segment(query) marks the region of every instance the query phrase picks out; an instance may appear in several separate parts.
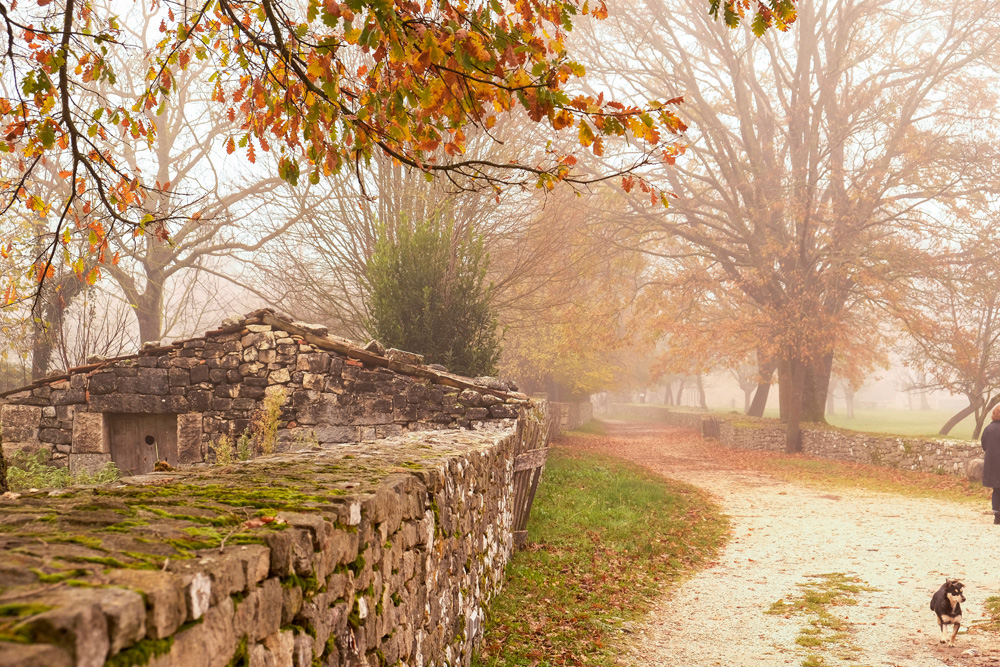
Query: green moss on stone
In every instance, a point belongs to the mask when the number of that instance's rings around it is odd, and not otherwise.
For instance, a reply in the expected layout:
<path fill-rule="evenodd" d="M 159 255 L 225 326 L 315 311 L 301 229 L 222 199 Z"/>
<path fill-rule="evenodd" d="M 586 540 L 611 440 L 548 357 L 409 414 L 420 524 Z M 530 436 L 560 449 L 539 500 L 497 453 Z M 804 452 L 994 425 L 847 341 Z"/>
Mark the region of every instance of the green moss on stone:
<path fill-rule="evenodd" d="M 250 662 L 249 658 L 248 643 L 248 638 L 244 635 L 241 639 L 233 656 L 228 665 L 228 667 L 249 667 Z"/>
<path fill-rule="evenodd" d="M 53 607 L 45 605 L 30 603 L 4 603 L 0 605 L 0 618 L 23 618 L 48 611 Z"/>
<path fill-rule="evenodd" d="M 59 583 L 69 579 L 88 575 L 87 570 L 79 569 L 73 569 L 50 573 L 46 573 L 36 568 L 31 568 L 31 571 L 37 575 L 39 583 Z"/>

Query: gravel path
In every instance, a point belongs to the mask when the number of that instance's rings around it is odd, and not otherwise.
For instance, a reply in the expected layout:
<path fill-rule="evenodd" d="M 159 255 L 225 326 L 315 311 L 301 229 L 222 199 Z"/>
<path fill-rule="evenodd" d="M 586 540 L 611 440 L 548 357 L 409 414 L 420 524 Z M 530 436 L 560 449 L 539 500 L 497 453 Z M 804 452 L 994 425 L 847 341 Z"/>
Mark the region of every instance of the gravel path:
<path fill-rule="evenodd" d="M 981 618 L 983 599 L 1000 593 L 1000 526 L 993 526 L 986 508 L 860 491 L 830 493 L 723 466 L 706 454 L 707 445 L 690 432 L 662 425 L 607 422 L 609 429 L 608 453 L 634 461 L 662 475 L 690 483 L 710 492 L 731 519 L 733 536 L 715 563 L 686 582 L 669 598 L 658 601 L 643 626 L 636 628 L 628 662 L 643 666 L 772 666 L 801 665 L 808 652 L 794 642 L 807 617 L 764 615 L 777 599 L 787 600 L 801 593 L 798 584 L 814 581 L 809 575 L 839 572 L 854 576 L 878 591 L 857 593 L 858 605 L 829 608 L 831 612 L 850 621 L 851 642 L 859 649 L 853 660 L 843 661 L 823 651 L 824 665 L 923 667 L 1000 665 L 1000 641 L 994 634 L 965 630 L 969 623 Z M 940 646 L 936 618 L 929 608 L 930 596 L 950 576 L 966 583 L 963 630 L 953 648 Z"/>

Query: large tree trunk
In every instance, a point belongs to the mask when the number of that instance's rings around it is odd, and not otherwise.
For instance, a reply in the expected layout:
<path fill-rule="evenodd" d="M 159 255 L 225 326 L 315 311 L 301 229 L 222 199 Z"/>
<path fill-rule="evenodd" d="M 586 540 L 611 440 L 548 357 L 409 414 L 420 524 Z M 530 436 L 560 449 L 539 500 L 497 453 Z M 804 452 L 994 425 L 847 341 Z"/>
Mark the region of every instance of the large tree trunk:
<path fill-rule="evenodd" d="M 831 376 L 833 354 L 828 354 L 819 360 L 811 363 L 803 363 L 804 369 L 803 388 L 802 421 L 825 423 L 826 400 L 828 395 Z"/>
<path fill-rule="evenodd" d="M 33 313 L 34 319 L 32 337 L 32 380 L 43 378 L 52 370 L 52 359 L 57 344 L 62 336 L 66 310 L 77 295 L 82 291 L 84 283 L 76 278 L 72 273 L 51 281 L 43 287 L 43 291 L 37 307 Z"/>
<path fill-rule="evenodd" d="M 753 396 L 753 400 L 746 410 L 747 416 L 762 417 L 764 413 L 769 395 L 771 384 L 776 368 L 775 364 L 771 362 L 761 360 L 761 356 L 758 352 L 758 367 L 759 373 L 758 384 Z"/>
<path fill-rule="evenodd" d="M 45 321 L 41 316 L 33 324 L 32 337 L 31 380 L 37 380 L 43 378 L 48 374 L 54 345 L 55 333 L 55 328 L 53 324 Z"/>
<path fill-rule="evenodd" d="M 782 360 L 777 365 L 778 388 L 779 394 L 779 418 L 782 422 L 787 423 L 789 416 L 789 409 L 792 391 L 791 387 L 792 383 L 791 378 L 790 367 L 787 360 Z"/>
<path fill-rule="evenodd" d="M 706 395 L 704 387 L 702 375 L 699 373 L 696 377 L 696 385 L 698 390 L 699 396 L 699 407 L 704 410 L 708 410 L 707 404 Z"/>
<path fill-rule="evenodd" d="M 754 390 L 749 388 L 744 390 L 744 414 L 750 414 L 752 399 L 754 395 Z"/>
<path fill-rule="evenodd" d="M 664 405 L 669 406 L 674 405 L 673 396 L 671 388 L 671 382 L 667 382 L 664 386 Z"/>
<path fill-rule="evenodd" d="M 139 330 L 139 336 L 140 344 L 148 342 L 159 342 L 163 334 L 162 330 L 163 322 L 162 308 L 163 302 L 163 284 L 149 281 L 144 292 L 136 301 L 135 309 Z"/>
<path fill-rule="evenodd" d="M 798 453 L 802 451 L 801 424 L 805 399 L 804 393 L 806 381 L 807 369 L 804 363 L 798 360 L 793 360 L 789 363 L 790 393 L 788 400 L 788 417 L 786 435 L 786 444 L 785 449 L 786 453 Z"/>
<path fill-rule="evenodd" d="M 968 416 L 976 412 L 976 405 L 970 402 L 970 405 L 960 411 L 953 416 L 944 424 L 939 432 L 939 435 L 946 435 L 958 424 Z"/>
<path fill-rule="evenodd" d="M 977 411 L 976 416 L 976 424 L 971 439 L 978 440 L 986 420 L 995 406 L 1000 402 L 1000 393 L 990 399 L 985 403 L 981 412 Z"/>

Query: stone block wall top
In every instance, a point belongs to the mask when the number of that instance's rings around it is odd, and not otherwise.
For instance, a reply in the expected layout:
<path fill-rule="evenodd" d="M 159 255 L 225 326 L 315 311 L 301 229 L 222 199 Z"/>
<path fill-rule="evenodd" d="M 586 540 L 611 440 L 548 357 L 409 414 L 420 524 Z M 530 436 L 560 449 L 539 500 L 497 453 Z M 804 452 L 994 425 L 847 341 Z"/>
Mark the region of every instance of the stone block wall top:
<path fill-rule="evenodd" d="M 304 324 L 262 309 L 199 337 L 177 341 L 167 346 L 144 346 L 139 355 L 102 360 L 38 381 L 24 388 L 1 394 L 4 443 L 8 451 L 27 446 L 48 448 L 54 459 L 87 455 L 77 462 L 96 461 L 93 455 L 109 453 L 109 421 L 100 415 L 177 415 L 177 462 L 194 463 L 214 459 L 215 445 L 225 436 L 237 439 L 248 430 L 268 397 L 283 393 L 287 399 L 279 418 L 278 444 L 351 442 L 393 436 L 402 432 L 444 428 L 477 428 L 488 422 L 507 426 L 530 401 L 509 383 L 492 378 L 464 378 L 423 364 L 423 357 L 373 344 L 365 347 L 328 334 L 325 328 Z M 126 456 L 116 449 L 117 459 Z"/>

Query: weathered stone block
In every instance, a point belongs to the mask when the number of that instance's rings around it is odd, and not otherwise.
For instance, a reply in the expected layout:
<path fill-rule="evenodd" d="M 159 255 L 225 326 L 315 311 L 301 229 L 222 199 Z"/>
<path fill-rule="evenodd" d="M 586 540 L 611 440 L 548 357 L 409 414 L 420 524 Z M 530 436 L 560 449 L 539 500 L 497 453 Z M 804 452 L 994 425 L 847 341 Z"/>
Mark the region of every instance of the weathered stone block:
<path fill-rule="evenodd" d="M 94 474 L 101 470 L 105 465 L 111 461 L 111 455 L 99 453 L 86 453 L 82 454 L 72 453 L 69 456 L 69 467 L 71 474 L 75 475 L 82 472 L 89 474 Z"/>
<path fill-rule="evenodd" d="M 208 382 L 210 379 L 210 370 L 208 366 L 204 364 L 200 364 L 191 368 L 189 372 L 189 376 L 191 384 L 197 384 L 203 382 Z"/>
<path fill-rule="evenodd" d="M 168 370 L 168 384 L 172 387 L 189 385 L 191 381 L 191 375 L 189 370 L 181 368 L 175 368 L 173 367 Z"/>
<path fill-rule="evenodd" d="M 39 431 L 39 441 L 43 443 L 54 444 L 68 444 L 72 442 L 72 433 L 69 429 L 51 428 L 41 428 Z"/>
<path fill-rule="evenodd" d="M 207 667 L 224 667 L 229 664 L 239 639 L 234 633 L 234 606 L 231 599 L 227 598 L 219 606 L 210 608 L 205 614 L 203 622 L 177 634 L 170 653 L 151 659 L 149 667 L 188 667 L 196 665 Z"/>
<path fill-rule="evenodd" d="M 12 643 L 0 641 L 0 667 L 74 667 L 74 661 L 66 650 L 54 645 L 46 644 L 33 644 L 29 645 Z"/>
<path fill-rule="evenodd" d="M 202 445 L 203 437 L 203 416 L 199 413 L 178 414 L 177 421 L 177 435 L 178 463 L 191 463 L 203 461 L 203 450 Z"/>
<path fill-rule="evenodd" d="M 42 418 L 41 408 L 36 406 L 6 404 L 0 407 L 0 419 L 2 426 L 3 442 L 38 443 L 39 424 Z"/>
<path fill-rule="evenodd" d="M 88 389 L 91 394 L 106 394 L 117 390 L 118 382 L 118 376 L 112 371 L 107 371 L 93 374 L 88 384 Z"/>
<path fill-rule="evenodd" d="M 292 557 L 292 535 L 287 531 L 281 531 L 279 532 L 269 532 L 264 535 L 265 542 L 270 551 L 270 573 L 275 576 L 280 577 L 285 577 L 293 573 Z"/>
<path fill-rule="evenodd" d="M 966 477 L 970 482 L 981 483 L 983 479 L 983 474 L 984 460 L 978 458 L 969 461 L 966 468 Z"/>
<path fill-rule="evenodd" d="M 107 621 L 99 606 L 96 602 L 77 602 L 61 606 L 28 619 L 24 624 L 27 631 L 37 643 L 54 644 L 69 653 L 77 667 L 102 667 L 110 649 Z"/>
<path fill-rule="evenodd" d="M 127 587 L 142 594 L 149 609 L 145 617 L 145 626 L 146 636 L 156 639 L 161 639 L 173 635 L 177 628 L 185 621 L 187 610 L 182 583 L 179 577 L 173 573 L 149 570 L 112 569 L 106 575 L 112 584 Z"/>
<path fill-rule="evenodd" d="M 211 409 L 213 397 L 212 392 L 205 390 L 194 390 L 187 393 L 188 402 L 191 410 L 198 412 L 203 412 Z"/>
<path fill-rule="evenodd" d="M 168 393 L 170 385 L 168 371 L 166 368 L 150 368 L 141 370 L 140 374 L 136 377 L 136 391 L 141 394 L 158 395 L 164 395 Z"/>
<path fill-rule="evenodd" d="M 269 384 L 285 384 L 289 382 L 291 378 L 288 369 L 282 368 L 269 372 L 268 379 Z"/>
<path fill-rule="evenodd" d="M 327 424 L 318 424 L 312 430 L 319 444 L 337 443 L 358 442 L 358 429 L 353 426 L 334 426 Z"/>
<path fill-rule="evenodd" d="M 78 454 L 104 454 L 109 453 L 105 420 L 103 414 L 99 412 L 76 412 L 73 419 L 72 452 Z"/>

